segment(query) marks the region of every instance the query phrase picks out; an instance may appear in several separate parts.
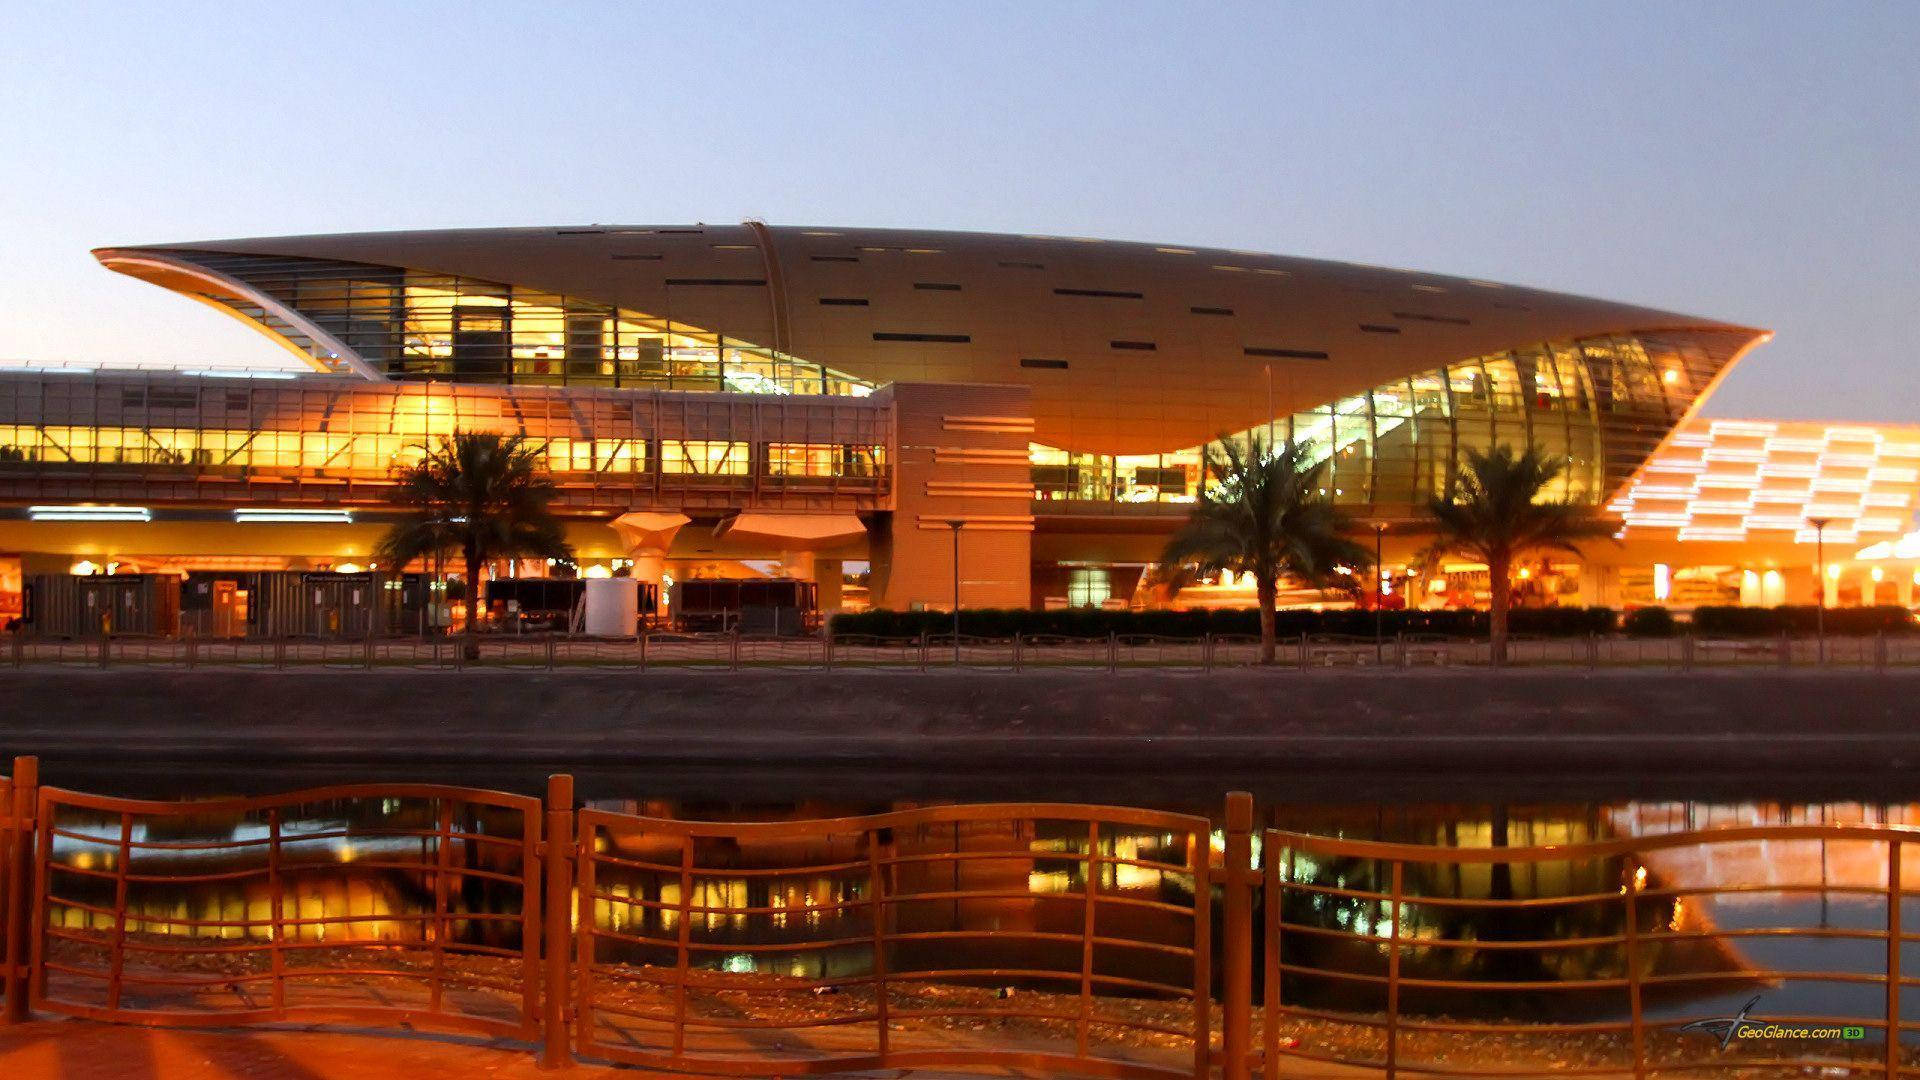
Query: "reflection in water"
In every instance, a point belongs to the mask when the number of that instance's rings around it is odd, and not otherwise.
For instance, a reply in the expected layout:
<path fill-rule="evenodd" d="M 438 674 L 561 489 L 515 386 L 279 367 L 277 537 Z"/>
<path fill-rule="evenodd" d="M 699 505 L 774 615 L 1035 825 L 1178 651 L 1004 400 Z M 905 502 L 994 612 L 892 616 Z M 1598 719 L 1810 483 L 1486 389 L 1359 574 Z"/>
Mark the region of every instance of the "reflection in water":
<path fill-rule="evenodd" d="M 276 898 L 284 926 L 279 940 L 291 944 L 423 943 L 433 941 L 443 923 L 449 941 L 516 949 L 520 903 L 519 815 L 483 807 L 428 799 L 329 800 L 271 811 L 213 812 L 150 819 L 61 805 L 52 824 L 46 923 L 51 930 L 113 932 L 121 862 L 126 862 L 126 932 L 133 935 L 262 942 L 273 939 Z M 458 913 L 443 920 L 431 918 L 436 910 Z"/>
<path fill-rule="evenodd" d="M 448 941 L 517 948 L 518 934 L 519 911 L 518 852 L 485 838 L 519 839 L 518 815 L 465 806 L 456 821 L 432 798 L 311 804 L 281 811 L 277 824 L 264 812 L 168 817 L 164 825 L 69 809 L 55 824 L 48 926 L 66 931 L 112 931 L 115 873 L 128 858 L 128 932 L 165 938 L 266 939 L 275 903 L 266 855 L 276 847 L 281 910 L 291 921 L 284 942 L 431 942 L 438 886 L 456 892 L 444 909 L 477 914 L 444 920 Z M 679 838 L 608 832 L 597 850 L 625 862 L 596 883 L 595 922 L 615 933 L 602 960 L 671 966 L 683 935 L 695 966 L 721 972 L 823 978 L 862 975 L 871 968 L 870 853 L 853 830 L 844 836 L 736 844 L 727 838 L 697 838 L 689 875 Z M 1403 976 L 1524 986 L 1458 995 L 1409 986 L 1400 999 L 1406 1012 L 1552 1018 L 1618 1015 L 1618 990 L 1540 992 L 1534 988 L 1618 978 L 1624 973 L 1623 862 L 1615 859 L 1409 866 L 1399 911 Z M 1005 972 L 1078 971 L 1078 937 L 1086 928 L 1084 834 L 1062 823 L 965 823 L 889 831 L 883 840 L 896 915 L 895 971 L 978 968 L 983 984 L 1019 984 Z M 1912 822 L 1914 806 L 1666 802 L 1490 807 L 1439 804 L 1353 807 L 1274 804 L 1266 825 L 1329 836 L 1463 847 L 1530 846 L 1746 824 Z M 1639 933 L 1795 925 L 1874 929 L 1886 915 L 1864 899 L 1777 891 L 1794 886 L 1870 887 L 1885 882 L 1884 846 L 1752 843 L 1650 852 L 1635 908 Z M 1283 921 L 1346 935 L 1284 934 L 1287 964 L 1362 976 L 1384 974 L 1391 904 L 1342 892 L 1389 892 L 1384 863 L 1285 852 Z M 1194 931 L 1177 912 L 1193 900 L 1184 838 L 1145 829 L 1101 835 L 1097 895 L 1141 902 L 1100 905 L 1099 935 L 1175 947 Z M 1643 972 L 1724 972 L 1725 980 L 1683 984 L 1648 999 L 1656 1014 L 1746 995 L 1746 972 L 1814 968 L 1877 973 L 1886 959 L 1866 943 L 1766 939 L 1725 947 L 1710 939 L 1661 941 L 1643 949 Z M 799 801 L 771 805 L 613 800 L 597 807 L 661 817 L 757 821 L 849 816 L 910 807 L 913 802 Z M 1184 961 L 1175 953 L 1147 947 L 1099 951 L 1096 974 L 1107 992 L 1180 984 Z M 1873 987 L 1772 979 L 1769 1003 L 1781 1011 L 1860 1016 Z M 1294 972 L 1281 987 L 1287 1002 L 1366 1011 L 1382 1007 L 1379 983 Z M 1688 888 L 1738 884 L 1757 887 L 1736 901 L 1690 895 Z M 1501 948 L 1502 943 L 1553 939 L 1606 939 L 1543 951 Z M 1454 901 L 1530 900 L 1516 912 Z M 746 947 L 822 942 L 781 952 Z M 1920 893 L 1920 857 L 1907 884 Z M 1218 813 L 1214 804 L 1168 809 Z"/>

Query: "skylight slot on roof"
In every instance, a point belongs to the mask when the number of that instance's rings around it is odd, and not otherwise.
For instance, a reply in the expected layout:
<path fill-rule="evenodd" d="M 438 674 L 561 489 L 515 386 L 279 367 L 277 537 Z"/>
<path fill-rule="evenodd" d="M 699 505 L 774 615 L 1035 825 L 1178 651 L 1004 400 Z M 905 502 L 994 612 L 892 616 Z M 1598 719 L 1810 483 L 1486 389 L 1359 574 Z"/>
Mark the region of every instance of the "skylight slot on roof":
<path fill-rule="evenodd" d="M 873 340 L 883 342 L 965 343 L 970 343 L 970 335 L 960 334 L 913 333 L 899 332 L 874 332 L 872 336 Z"/>
<path fill-rule="evenodd" d="M 928 282 L 914 282 L 913 289 L 924 291 L 961 291 L 961 285 L 954 283 Z"/>
<path fill-rule="evenodd" d="M 822 306 L 869 306 L 869 301 L 865 298 L 841 297 L 821 297 L 818 302 Z"/>
<path fill-rule="evenodd" d="M 1157 351 L 1157 346 L 1154 342 L 1134 340 L 1113 340 L 1109 342 L 1111 348 L 1121 350 L 1146 351 Z"/>
<path fill-rule="evenodd" d="M 1021 358 L 1020 365 L 1024 368 L 1064 370 L 1069 368 L 1069 363 L 1063 360 L 1040 358 Z"/>
<path fill-rule="evenodd" d="M 1192 306 L 1190 312 L 1197 315 L 1222 316 L 1232 316 L 1234 313 L 1233 309 L 1224 307 Z"/>
<path fill-rule="evenodd" d="M 1379 324 L 1368 324 L 1362 323 L 1358 327 L 1361 331 L 1380 334 L 1400 334 L 1402 329 L 1396 326 Z"/>
<path fill-rule="evenodd" d="M 767 283 L 765 278 L 669 278 L 665 283 L 669 286 L 737 286 L 764 287 Z"/>
<path fill-rule="evenodd" d="M 1064 296 L 1123 299 L 1143 299 L 1143 293 L 1131 291 L 1082 288 L 1054 288 L 1054 294 Z"/>
<path fill-rule="evenodd" d="M 1324 360 L 1330 358 L 1326 351 L 1293 348 L 1248 346 L 1243 349 L 1245 355 L 1255 357 Z"/>

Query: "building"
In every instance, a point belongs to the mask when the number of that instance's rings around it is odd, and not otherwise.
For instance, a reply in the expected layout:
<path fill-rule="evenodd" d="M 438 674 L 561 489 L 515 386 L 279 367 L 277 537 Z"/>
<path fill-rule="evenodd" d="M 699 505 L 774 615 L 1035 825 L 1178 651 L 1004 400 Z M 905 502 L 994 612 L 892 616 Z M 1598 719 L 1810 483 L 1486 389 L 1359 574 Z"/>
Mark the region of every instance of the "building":
<path fill-rule="evenodd" d="M 0 375 L 0 545 L 28 575 L 112 567 L 162 571 L 359 568 L 382 530 L 388 472 L 427 436 L 459 427 L 523 432 L 545 444 L 585 573 L 625 572 L 644 579 L 761 572 L 817 581 L 823 608 L 850 603 L 852 585 L 875 607 L 951 606 L 956 545 L 964 606 L 1131 603 L 1144 567 L 1196 495 L 1204 443 L 1252 430 L 1304 443 L 1326 461 L 1332 498 L 1365 521 L 1412 519 L 1463 450 L 1507 443 L 1540 446 L 1571 461 L 1560 493 L 1596 507 L 1613 506 L 1662 443 L 1765 332 L 1728 323 L 1484 281 L 1253 253 L 1054 237 L 773 226 L 588 227 L 333 235 L 103 248 L 99 261 L 247 322 L 299 360 L 305 375 L 253 380 L 148 371 Z M 1606 586 L 1589 574 L 1573 591 L 1598 602 Z"/>

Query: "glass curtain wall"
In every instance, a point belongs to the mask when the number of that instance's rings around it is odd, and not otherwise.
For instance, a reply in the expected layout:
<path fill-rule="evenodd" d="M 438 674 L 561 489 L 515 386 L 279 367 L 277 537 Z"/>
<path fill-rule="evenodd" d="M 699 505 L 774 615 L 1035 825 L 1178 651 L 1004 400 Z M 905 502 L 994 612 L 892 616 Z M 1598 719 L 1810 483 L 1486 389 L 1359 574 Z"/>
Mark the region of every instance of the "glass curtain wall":
<path fill-rule="evenodd" d="M 464 382 L 562 385 L 750 393 L 862 396 L 872 391 L 869 384 L 810 362 L 643 313 L 519 287 L 390 267 L 306 259 L 171 252 L 242 282 L 300 313 L 390 378 Z M 311 352 L 318 347 L 305 335 L 270 318 L 256 304 L 210 296 Z"/>
<path fill-rule="evenodd" d="M 1306 449 L 1309 461 L 1327 463 L 1324 492 L 1341 505 L 1411 509 L 1444 492 L 1465 452 L 1499 446 L 1536 447 L 1569 463 L 1548 497 L 1597 506 L 1638 469 L 1731 356 L 1734 342 L 1718 350 L 1688 338 L 1646 334 L 1602 337 L 1561 344 L 1545 344 L 1460 361 L 1235 434 L 1291 440 Z M 1192 502 L 1202 481 L 1202 448 L 1155 455 L 1120 457 L 1073 453 L 1036 444 L 1029 448 L 1037 501 Z"/>

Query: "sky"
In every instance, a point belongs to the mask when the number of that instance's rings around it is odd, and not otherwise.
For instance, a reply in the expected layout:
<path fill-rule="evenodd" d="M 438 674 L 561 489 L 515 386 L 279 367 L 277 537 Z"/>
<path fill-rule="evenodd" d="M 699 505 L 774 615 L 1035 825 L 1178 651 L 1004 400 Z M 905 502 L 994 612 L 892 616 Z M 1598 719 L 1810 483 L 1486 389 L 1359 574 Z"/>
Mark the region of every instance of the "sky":
<path fill-rule="evenodd" d="M 1710 414 L 1920 422 L 1914 373 L 1920 292 L 1920 3 L 1880 3 L 1122 3 L 1118 2 L 640 3 L 55 4 L 0 0 L 0 358 L 268 365 L 285 358 L 270 342 L 216 312 L 98 267 L 87 250 L 113 244 L 408 228 L 743 221 L 1031 232 L 1259 250 L 1486 278 L 1699 314 L 1777 331 L 1724 383 Z"/>

